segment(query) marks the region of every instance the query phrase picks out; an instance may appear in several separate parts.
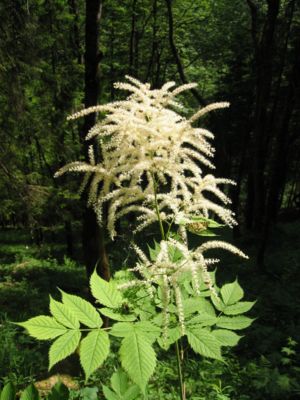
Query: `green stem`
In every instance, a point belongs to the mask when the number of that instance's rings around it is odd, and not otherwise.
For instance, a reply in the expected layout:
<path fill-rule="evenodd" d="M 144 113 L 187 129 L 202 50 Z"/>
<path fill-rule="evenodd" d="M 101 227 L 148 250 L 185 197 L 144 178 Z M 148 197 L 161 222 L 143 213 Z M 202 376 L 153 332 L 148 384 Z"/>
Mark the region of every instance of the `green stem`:
<path fill-rule="evenodd" d="M 155 208 L 158 219 L 161 235 L 163 240 L 165 240 L 165 234 L 161 218 L 160 217 L 159 209 L 157 199 L 157 184 L 155 179 L 154 174 L 151 174 L 153 181 L 154 194 Z"/>
<path fill-rule="evenodd" d="M 180 399 L 182 400 L 186 400 L 185 393 L 184 383 L 181 363 L 182 363 L 178 341 L 176 341 L 175 344 L 176 348 L 177 364 L 178 373 L 180 390 Z M 153 181 L 154 194 L 155 208 L 158 219 L 161 235 L 163 240 L 167 240 L 165 239 L 168 238 L 171 226 L 173 221 L 171 223 L 166 236 L 164 229 L 162 221 L 160 217 L 159 209 L 157 199 L 157 184 L 155 179 L 154 174 L 151 174 Z"/>
<path fill-rule="evenodd" d="M 179 380 L 180 392 L 180 399 L 182 400 L 186 400 L 184 388 L 184 384 L 182 371 L 181 362 L 180 350 L 179 348 L 178 339 L 175 343 L 176 348 L 177 364 Z"/>

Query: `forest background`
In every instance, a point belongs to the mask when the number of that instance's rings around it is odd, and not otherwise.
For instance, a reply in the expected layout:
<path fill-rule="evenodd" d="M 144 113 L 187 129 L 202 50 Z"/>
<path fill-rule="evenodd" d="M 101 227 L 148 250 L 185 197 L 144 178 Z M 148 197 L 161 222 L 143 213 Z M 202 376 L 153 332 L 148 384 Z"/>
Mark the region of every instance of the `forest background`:
<path fill-rule="evenodd" d="M 56 286 L 89 296 L 87 278 L 97 262 L 99 274 L 107 278 L 131 259 L 128 242 L 131 231 L 130 219 L 119 226 L 119 236 L 113 243 L 109 241 L 107 233 L 97 226 L 95 216 L 78 194 L 79 179 L 70 176 L 54 180 L 53 174 L 67 162 L 86 158 L 88 144 L 83 139 L 97 116 L 92 115 L 75 123 L 66 121 L 67 115 L 84 107 L 119 99 L 120 93 L 112 86 L 115 81 L 123 81 L 126 73 L 158 88 L 167 81 L 174 80 L 178 83 L 197 82 L 199 86 L 184 98 L 187 111 L 215 101 L 230 101 L 230 110 L 213 114 L 204 120 L 204 125 L 216 133 L 216 175 L 233 179 L 238 183 L 229 192 L 239 224 L 232 232 L 223 230 L 222 234 L 250 254 L 250 262 L 239 265 L 229 257 L 217 273 L 219 280 L 225 282 L 238 275 L 250 300 L 259 299 L 251 314 L 257 319 L 225 367 L 213 362 L 202 361 L 201 372 L 210 376 L 199 390 L 217 398 L 249 399 L 279 398 L 292 399 L 299 394 L 299 358 L 298 345 L 300 338 L 299 264 L 300 224 L 300 113 L 300 4 L 295 0 L 125 0 L 121 2 L 116 0 L 7 0 L 0 3 L 0 226 L 0 319 L 0 380 L 13 379 L 20 387 L 32 379 L 36 380 L 47 377 L 46 349 L 21 335 L 20 329 L 11 326 L 8 321 L 24 319 L 47 310 L 49 292 L 54 293 Z M 60 372 L 80 375 L 78 365 L 73 372 L 71 363 L 60 365 Z M 198 370 L 189 372 L 196 383 Z M 166 364 L 170 378 L 172 382 L 172 367 Z M 223 387 L 219 382 L 220 376 L 225 383 Z"/>

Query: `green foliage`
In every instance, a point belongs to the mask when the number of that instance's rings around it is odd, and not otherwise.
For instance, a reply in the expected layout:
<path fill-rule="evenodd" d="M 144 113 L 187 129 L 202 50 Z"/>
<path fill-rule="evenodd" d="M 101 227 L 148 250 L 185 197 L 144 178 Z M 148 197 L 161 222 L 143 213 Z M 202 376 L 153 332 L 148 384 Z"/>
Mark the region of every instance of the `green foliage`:
<path fill-rule="evenodd" d="M 115 309 L 121 306 L 122 302 L 122 297 L 120 292 L 115 288 L 113 283 L 109 283 L 97 275 L 95 270 L 91 277 L 90 282 L 91 291 L 93 295 L 99 303 L 109 308 Z"/>
<path fill-rule="evenodd" d="M 118 369 L 111 377 L 111 386 L 112 390 L 104 385 L 102 386 L 104 397 L 105 395 L 106 400 L 134 400 L 138 398 L 140 393 L 139 387 L 130 383 L 126 374 L 122 369 Z"/>
<path fill-rule="evenodd" d="M 106 282 L 94 272 L 91 278 L 91 284 L 92 292 L 96 299 L 108 307 L 99 309 L 105 315 L 109 315 L 115 322 L 107 333 L 106 328 L 101 328 L 102 322 L 97 309 L 88 302 L 78 296 L 70 295 L 62 291 L 62 304 L 50 297 L 50 310 L 53 317 L 41 316 L 32 318 L 25 322 L 17 324 L 28 330 L 30 335 L 40 340 L 56 339 L 49 349 L 49 368 L 74 352 L 79 346 L 80 361 L 87 379 L 108 357 L 110 345 L 109 335 L 121 339 L 120 349 L 119 353 L 122 366 L 134 383 L 144 392 L 147 384 L 156 367 L 156 352 L 153 344 L 157 341 L 162 348 L 166 349 L 183 335 L 179 328 L 171 327 L 165 339 L 163 335 L 160 314 L 156 312 L 155 307 L 149 308 L 149 313 L 146 320 L 139 310 L 149 306 L 149 297 L 141 294 L 141 290 L 130 291 L 121 296 L 114 281 Z M 241 315 L 244 311 L 250 309 L 254 303 L 238 301 L 243 297 L 243 292 L 237 281 L 222 287 L 220 291 L 222 298 L 222 309 L 224 314 L 229 308 L 229 316 L 220 314 L 216 316 L 213 305 L 216 301 L 218 305 L 221 301 L 218 297 L 213 303 L 202 297 L 195 297 L 189 295 L 189 291 L 185 292 L 186 297 L 183 303 L 186 321 L 186 335 L 189 344 L 195 352 L 205 357 L 222 360 L 221 351 L 222 346 L 235 346 L 241 338 L 232 331 L 246 328 L 252 323 L 251 319 Z M 160 304 L 160 293 L 151 300 L 156 304 Z M 128 314 L 128 307 L 135 310 L 135 315 L 140 315 L 140 320 L 132 314 Z M 110 389 L 105 387 L 106 396 L 115 396 Z M 87 335 L 81 340 L 81 331 L 88 331 Z M 81 329 L 80 322 L 88 328 Z M 178 258 L 174 251 L 172 257 Z M 216 295 L 211 294 L 212 301 Z M 128 304 L 125 309 L 122 304 Z"/>
<path fill-rule="evenodd" d="M 69 400 L 69 390 L 62 382 L 57 382 L 52 388 L 50 392 L 47 396 L 46 400 Z M 34 384 L 30 383 L 22 392 L 20 396 L 20 400 L 41 400 L 39 393 Z M 16 400 L 16 389 L 13 383 L 8 382 L 2 390 L 0 397 L 1 400 Z"/>
<path fill-rule="evenodd" d="M 4 387 L 1 392 L 0 396 L 0 400 L 15 400 L 16 390 L 14 386 L 11 382 L 8 382 Z"/>
<path fill-rule="evenodd" d="M 107 357 L 109 353 L 109 338 L 107 332 L 99 329 L 89 332 L 87 336 L 82 340 L 80 347 L 80 361 L 85 373 L 87 379 L 104 361 Z"/>

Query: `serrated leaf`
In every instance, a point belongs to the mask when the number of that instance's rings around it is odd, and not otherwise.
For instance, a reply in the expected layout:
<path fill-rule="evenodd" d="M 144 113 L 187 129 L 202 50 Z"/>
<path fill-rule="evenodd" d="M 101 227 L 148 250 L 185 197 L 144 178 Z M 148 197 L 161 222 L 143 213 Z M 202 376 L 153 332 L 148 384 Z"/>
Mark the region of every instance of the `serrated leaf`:
<path fill-rule="evenodd" d="M 91 331 L 81 342 L 80 349 L 80 361 L 85 373 L 86 381 L 92 373 L 99 367 L 101 366 L 104 361 L 107 357 L 109 353 L 110 344 L 109 339 L 107 332 L 100 330 Z"/>
<path fill-rule="evenodd" d="M 76 329 L 80 327 L 80 325 L 79 321 L 69 308 L 66 305 L 55 300 L 50 296 L 50 311 L 53 316 L 57 321 L 63 325 L 72 329 Z"/>
<path fill-rule="evenodd" d="M 122 400 L 133 400 L 137 399 L 140 393 L 140 390 L 138 386 L 136 385 L 132 385 L 132 386 L 128 388 L 128 390 L 124 393 L 123 398 Z"/>
<path fill-rule="evenodd" d="M 223 310 L 224 314 L 229 315 L 235 315 L 242 314 L 248 311 L 252 308 L 255 303 L 256 302 L 239 302 L 225 307 Z"/>
<path fill-rule="evenodd" d="M 123 322 L 132 321 L 136 320 L 137 317 L 135 315 L 131 314 L 123 314 L 109 308 L 102 308 L 98 310 L 100 311 L 100 313 L 109 318 L 118 321 Z"/>
<path fill-rule="evenodd" d="M 26 387 L 24 391 L 22 393 L 20 397 L 20 400 L 40 400 L 40 397 L 38 391 L 34 385 L 32 384 L 30 384 L 30 385 Z"/>
<path fill-rule="evenodd" d="M 155 261 L 157 257 L 158 253 L 159 253 L 161 248 L 159 243 L 154 240 L 154 245 L 155 247 L 153 248 L 148 245 L 147 245 L 148 247 L 150 259 L 151 261 Z"/>
<path fill-rule="evenodd" d="M 0 396 L 0 400 L 15 400 L 16 392 L 15 386 L 10 382 L 8 382 L 3 388 Z"/>
<path fill-rule="evenodd" d="M 110 308 L 117 308 L 121 306 L 123 299 L 121 294 L 115 286 L 112 281 L 108 282 L 103 279 L 97 275 L 96 271 L 94 271 L 91 277 L 90 281 L 90 285 L 91 291 L 94 297 L 103 305 Z"/>
<path fill-rule="evenodd" d="M 45 316 L 41 315 L 41 316 L 34 317 L 24 322 L 16 323 L 17 325 L 21 326 L 27 330 L 30 336 L 40 340 L 46 340 L 53 339 L 67 332 L 67 328 L 58 323 L 53 317 Z"/>
<path fill-rule="evenodd" d="M 99 314 L 95 308 L 87 301 L 77 296 L 68 294 L 62 291 L 61 290 L 62 296 L 62 300 L 65 305 L 70 309 L 80 322 L 81 322 L 85 325 L 90 328 L 99 328 L 102 326 L 103 322 Z"/>
<path fill-rule="evenodd" d="M 217 319 L 216 326 L 219 326 L 217 327 L 233 330 L 237 330 L 244 329 L 250 326 L 253 321 L 251 318 L 243 316 L 229 317 L 225 316 L 221 316 Z"/>
<path fill-rule="evenodd" d="M 199 313 L 201 314 L 197 315 L 189 320 L 187 321 L 187 325 L 191 326 L 196 325 L 201 325 L 202 327 L 207 326 L 211 326 L 215 324 L 217 320 L 217 318 L 213 316 L 206 313 Z"/>
<path fill-rule="evenodd" d="M 148 339 L 143 335 L 134 331 L 133 334 L 124 338 L 121 345 L 120 350 L 120 355 L 122 366 L 128 374 L 132 381 L 138 385 L 143 392 L 144 392 L 146 385 L 154 371 L 156 363 L 156 356 L 154 351 Z"/>
<path fill-rule="evenodd" d="M 114 391 L 120 396 L 121 396 L 125 393 L 128 388 L 128 379 L 127 374 L 121 369 L 119 369 L 112 375 L 111 380 L 111 385 Z"/>
<path fill-rule="evenodd" d="M 209 301 L 201 297 L 197 297 L 199 298 L 190 298 L 183 300 L 184 313 L 186 317 L 187 316 L 190 315 L 195 312 L 204 312 L 214 317 L 215 317 L 215 311 L 213 307 Z"/>
<path fill-rule="evenodd" d="M 221 293 L 223 301 L 225 305 L 230 305 L 234 304 L 243 298 L 244 294 L 243 290 L 239 284 L 237 280 L 231 283 L 227 284 L 225 284 L 221 289 Z"/>
<path fill-rule="evenodd" d="M 211 300 L 214 306 L 218 311 L 223 312 L 223 311 L 225 307 L 225 305 L 219 296 L 217 299 L 214 295 L 211 295 Z"/>
<path fill-rule="evenodd" d="M 139 321 L 134 324 L 134 328 L 135 330 L 140 332 L 147 337 L 148 340 L 152 343 L 159 337 L 161 330 L 157 326 L 153 324 L 149 321 Z"/>
<path fill-rule="evenodd" d="M 172 328 L 168 329 L 168 334 L 166 339 L 162 338 L 162 337 L 158 339 L 158 343 L 162 349 L 167 350 L 170 346 L 170 345 L 174 343 L 181 338 L 182 334 L 180 328 L 178 327 L 174 327 L 176 328 Z"/>
<path fill-rule="evenodd" d="M 68 387 L 63 384 L 63 383 L 59 381 L 53 386 L 51 391 L 47 397 L 47 400 L 68 400 L 69 398 L 70 393 Z"/>
<path fill-rule="evenodd" d="M 223 329 L 217 329 L 212 331 L 213 337 L 214 335 L 219 342 L 220 342 L 221 346 L 236 346 L 241 338 L 242 337 L 236 334 L 236 333 L 229 330 Z"/>
<path fill-rule="evenodd" d="M 206 330 L 202 329 L 193 329 L 187 326 L 186 329 L 187 338 L 190 345 L 195 352 L 203 356 L 215 359 L 222 360 L 221 351 L 221 347 L 220 342 L 216 339 L 212 333 Z"/>
<path fill-rule="evenodd" d="M 123 338 L 133 333 L 134 331 L 134 329 L 133 324 L 132 324 L 128 322 L 120 322 L 114 324 L 111 329 L 110 332 L 111 335 L 117 337 L 123 337 Z"/>
<path fill-rule="evenodd" d="M 102 385 L 103 394 L 104 394 L 106 400 L 120 400 L 120 397 L 115 394 L 111 389 L 104 385 Z"/>
<path fill-rule="evenodd" d="M 49 352 L 49 370 L 57 363 L 72 354 L 76 349 L 78 347 L 81 336 L 81 332 L 78 330 L 69 330 L 68 332 L 58 338 L 51 346 Z"/>
<path fill-rule="evenodd" d="M 122 322 L 114 324 L 110 332 L 111 336 L 122 337 L 126 337 L 131 335 L 136 332 L 137 334 L 141 334 L 145 336 L 150 342 L 154 342 L 160 334 L 160 328 L 148 321 L 138 321 L 140 322 L 132 323 Z"/>

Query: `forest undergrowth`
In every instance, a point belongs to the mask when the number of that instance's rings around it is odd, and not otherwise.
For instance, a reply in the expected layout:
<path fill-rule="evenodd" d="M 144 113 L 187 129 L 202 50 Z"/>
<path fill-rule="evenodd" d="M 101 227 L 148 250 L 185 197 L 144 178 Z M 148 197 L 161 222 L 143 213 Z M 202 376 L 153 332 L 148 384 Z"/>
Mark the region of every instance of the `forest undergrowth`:
<path fill-rule="evenodd" d="M 300 222 L 296 221 L 292 223 L 280 224 L 273 233 L 272 239 L 266 258 L 265 271 L 258 270 L 251 254 L 255 252 L 256 245 L 252 236 L 245 235 L 235 244 L 243 246 L 250 258 L 246 268 L 241 268 L 235 258 L 229 256 L 224 259 L 224 267 L 217 270 L 217 278 L 222 284 L 231 281 L 237 276 L 247 293 L 248 298 L 257 302 L 250 315 L 257 319 L 247 330 L 245 336 L 236 349 L 225 357 L 225 363 L 215 360 L 203 359 L 199 362 L 191 350 L 187 350 L 185 370 L 185 377 L 193 400 L 218 399 L 256 400 L 263 399 L 297 399 L 300 393 L 299 376 L 300 372 L 299 341 L 300 300 L 298 295 L 300 288 L 300 249 L 293 245 L 299 241 Z M 67 385 L 71 387 L 71 398 L 91 400 L 102 397 L 102 384 L 110 386 L 109 378 L 114 371 L 116 360 L 113 351 L 105 368 L 101 368 L 93 374 L 88 387 L 84 387 L 82 373 L 77 357 L 71 357 L 48 372 L 47 367 L 47 344 L 36 342 L 24 333 L 10 321 L 22 320 L 38 313 L 48 313 L 49 294 L 57 297 L 57 287 L 85 297 L 89 299 L 88 285 L 83 267 L 77 262 L 63 256 L 65 249 L 52 241 L 38 247 L 32 244 L 26 232 L 7 229 L 0 233 L 1 240 L 0 251 L 0 328 L 0 376 L 1 386 L 9 380 L 14 382 L 18 389 L 22 389 L 31 382 L 47 382 L 49 377 L 60 373 L 62 377 L 68 376 Z M 149 399 L 176 399 L 176 367 L 171 355 L 164 353 L 158 368 L 149 385 Z M 120 253 L 120 243 L 110 249 L 111 260 L 116 266 L 125 255 Z M 221 235 L 225 238 L 229 233 L 225 230 Z"/>

